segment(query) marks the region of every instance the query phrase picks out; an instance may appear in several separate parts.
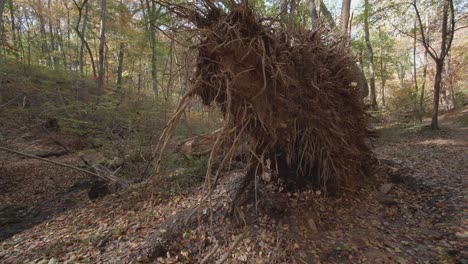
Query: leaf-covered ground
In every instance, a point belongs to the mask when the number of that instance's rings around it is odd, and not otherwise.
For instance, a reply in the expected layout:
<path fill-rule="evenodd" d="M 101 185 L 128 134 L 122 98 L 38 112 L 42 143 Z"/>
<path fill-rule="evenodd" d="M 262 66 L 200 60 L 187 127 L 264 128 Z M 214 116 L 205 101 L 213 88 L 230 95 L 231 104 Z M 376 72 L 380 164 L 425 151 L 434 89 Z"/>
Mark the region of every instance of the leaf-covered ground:
<path fill-rule="evenodd" d="M 170 250 L 165 256 L 155 259 L 156 263 L 198 263 L 208 256 L 206 263 L 216 263 L 228 254 L 227 263 L 467 263 L 468 259 L 468 195 L 468 108 L 443 115 L 440 122 L 441 130 L 433 133 L 423 125 L 417 124 L 386 126 L 380 129 L 382 137 L 374 142 L 374 149 L 382 164 L 375 179 L 364 182 L 359 190 L 343 189 L 340 196 L 324 198 L 320 192 L 310 190 L 299 193 L 275 193 L 270 195 L 258 194 L 263 204 L 247 204 L 238 210 L 237 218 L 227 219 L 216 214 L 212 220 L 187 229 L 170 241 Z M 76 204 L 63 213 L 55 211 L 52 217 L 0 242 L 0 263 L 115 263 L 146 262 L 150 260 L 140 254 L 152 236 L 169 217 L 184 209 L 195 206 L 204 193 L 200 187 L 185 195 L 169 196 L 145 186 L 136 186 L 126 191 L 105 197 L 94 202 L 88 201 L 83 192 L 74 191 L 72 198 L 59 194 L 71 189 L 83 175 L 37 161 L 12 159 L 2 156 L 3 164 L 0 171 L 0 205 L 24 205 L 33 201 L 39 203 L 53 197 L 57 200 L 70 199 Z M 55 158 L 73 164 L 77 157 L 70 155 Z M 213 199 L 222 198 L 223 192 L 219 191 Z M 42 195 L 50 191 L 56 195 Z M 201 214 L 208 213 L 202 209 Z"/>

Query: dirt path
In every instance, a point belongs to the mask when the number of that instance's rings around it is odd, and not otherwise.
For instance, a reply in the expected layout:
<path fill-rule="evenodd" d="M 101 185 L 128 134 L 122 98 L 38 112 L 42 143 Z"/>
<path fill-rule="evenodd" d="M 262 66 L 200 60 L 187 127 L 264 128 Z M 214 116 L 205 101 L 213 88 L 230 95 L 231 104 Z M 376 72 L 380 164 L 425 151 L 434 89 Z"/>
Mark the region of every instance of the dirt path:
<path fill-rule="evenodd" d="M 198 263 L 218 245 L 218 249 L 211 257 L 209 263 L 220 260 L 240 234 L 244 236 L 229 258 L 227 263 L 468 263 L 467 215 L 468 167 L 468 109 L 442 116 L 440 131 L 434 133 L 421 126 L 401 126 L 382 129 L 383 136 L 375 142 L 375 153 L 386 165 L 378 172 L 377 179 L 364 182 L 359 190 L 344 189 L 341 196 L 325 198 L 318 192 L 287 193 L 283 192 L 265 196 L 262 188 L 258 194 L 262 201 L 257 210 L 255 204 L 247 204 L 239 209 L 238 219 L 213 218 L 213 224 L 207 223 L 183 230 L 182 235 L 171 240 L 168 255 L 153 261 L 157 263 Z M 0 263 L 46 263 L 52 259 L 60 262 L 111 263 L 148 262 L 148 258 L 138 257 L 141 250 L 163 222 L 178 211 L 195 205 L 203 194 L 198 188 L 190 195 L 170 197 L 155 193 L 146 187 L 138 186 L 123 193 L 111 195 L 98 201 L 57 214 L 53 217 L 7 239 L 0 243 Z M 384 201 L 378 195 L 381 185 L 391 183 L 392 187 L 388 193 L 391 199 Z M 26 160 L 8 165 L 11 169 L 16 164 L 27 173 Z"/>

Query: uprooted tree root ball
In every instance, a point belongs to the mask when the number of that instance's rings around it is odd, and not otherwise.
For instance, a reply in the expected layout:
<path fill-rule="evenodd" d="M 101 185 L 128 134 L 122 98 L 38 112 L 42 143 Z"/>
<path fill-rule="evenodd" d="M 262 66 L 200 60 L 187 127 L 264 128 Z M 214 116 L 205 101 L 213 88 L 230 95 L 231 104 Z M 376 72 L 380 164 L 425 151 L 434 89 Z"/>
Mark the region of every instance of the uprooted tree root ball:
<path fill-rule="evenodd" d="M 291 32 L 284 29 L 280 22 L 258 17 L 246 2 L 232 3 L 226 8 L 221 8 L 208 1 L 204 1 L 190 8 L 178 6 L 173 9 L 179 15 L 185 17 L 197 27 L 201 41 L 196 47 L 198 51 L 197 67 L 193 80 L 193 89 L 184 97 L 175 115 L 163 133 L 158 151 L 162 153 L 182 112 L 192 97 L 199 96 L 205 105 L 217 105 L 224 115 L 224 125 L 213 146 L 209 161 L 206 181 L 210 189 L 222 173 L 228 170 L 233 158 L 240 159 L 247 164 L 246 184 L 257 177 L 275 175 L 301 186 L 307 179 L 326 191 L 338 186 L 349 185 L 365 176 L 371 162 L 371 153 L 364 141 L 371 135 L 367 127 L 367 117 L 358 90 L 355 86 L 356 78 L 354 63 L 338 34 L 324 28 L 314 31 Z M 213 170 L 213 159 L 221 154 L 223 158 Z"/>

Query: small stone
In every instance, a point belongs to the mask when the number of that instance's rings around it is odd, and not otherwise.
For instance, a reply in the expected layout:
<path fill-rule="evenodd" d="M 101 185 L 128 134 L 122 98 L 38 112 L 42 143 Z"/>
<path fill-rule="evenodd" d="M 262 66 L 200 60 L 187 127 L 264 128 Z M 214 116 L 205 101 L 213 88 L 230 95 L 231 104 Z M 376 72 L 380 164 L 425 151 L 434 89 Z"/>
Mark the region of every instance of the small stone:
<path fill-rule="evenodd" d="M 57 262 L 57 260 L 55 258 L 51 258 L 48 263 L 49 264 L 56 264 Z"/>

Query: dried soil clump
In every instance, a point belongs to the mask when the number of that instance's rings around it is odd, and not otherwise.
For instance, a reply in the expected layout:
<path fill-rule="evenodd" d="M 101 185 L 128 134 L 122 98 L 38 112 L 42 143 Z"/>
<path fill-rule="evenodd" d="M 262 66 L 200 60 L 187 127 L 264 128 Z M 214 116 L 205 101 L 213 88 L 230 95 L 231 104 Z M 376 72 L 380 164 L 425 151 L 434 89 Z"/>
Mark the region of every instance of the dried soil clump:
<path fill-rule="evenodd" d="M 309 179 L 325 190 L 331 186 L 349 185 L 366 174 L 371 155 L 365 141 L 369 134 L 367 127 L 367 117 L 356 86 L 356 74 L 353 70 L 353 61 L 338 34 L 324 28 L 314 31 L 293 32 L 284 30 L 280 22 L 258 17 L 246 2 L 232 3 L 226 8 L 222 8 L 204 0 L 191 8 L 177 7 L 175 12 L 191 21 L 197 28 L 201 41 L 196 47 L 198 51 L 197 68 L 192 82 L 194 86 L 186 97 L 199 96 L 205 105 L 217 105 L 224 115 L 224 125 L 212 149 L 206 181 L 211 184 L 213 175 L 217 178 L 224 171 L 229 170 L 229 164 L 240 148 L 248 148 L 240 158 L 248 164 L 247 182 L 268 172 L 301 185 L 304 179 Z M 224 158 L 217 167 L 216 173 L 212 173 L 213 158 L 221 153 Z M 172 122 L 176 121 L 188 100 L 183 100 Z M 166 131 L 162 138 L 169 138 L 170 132 Z"/>

